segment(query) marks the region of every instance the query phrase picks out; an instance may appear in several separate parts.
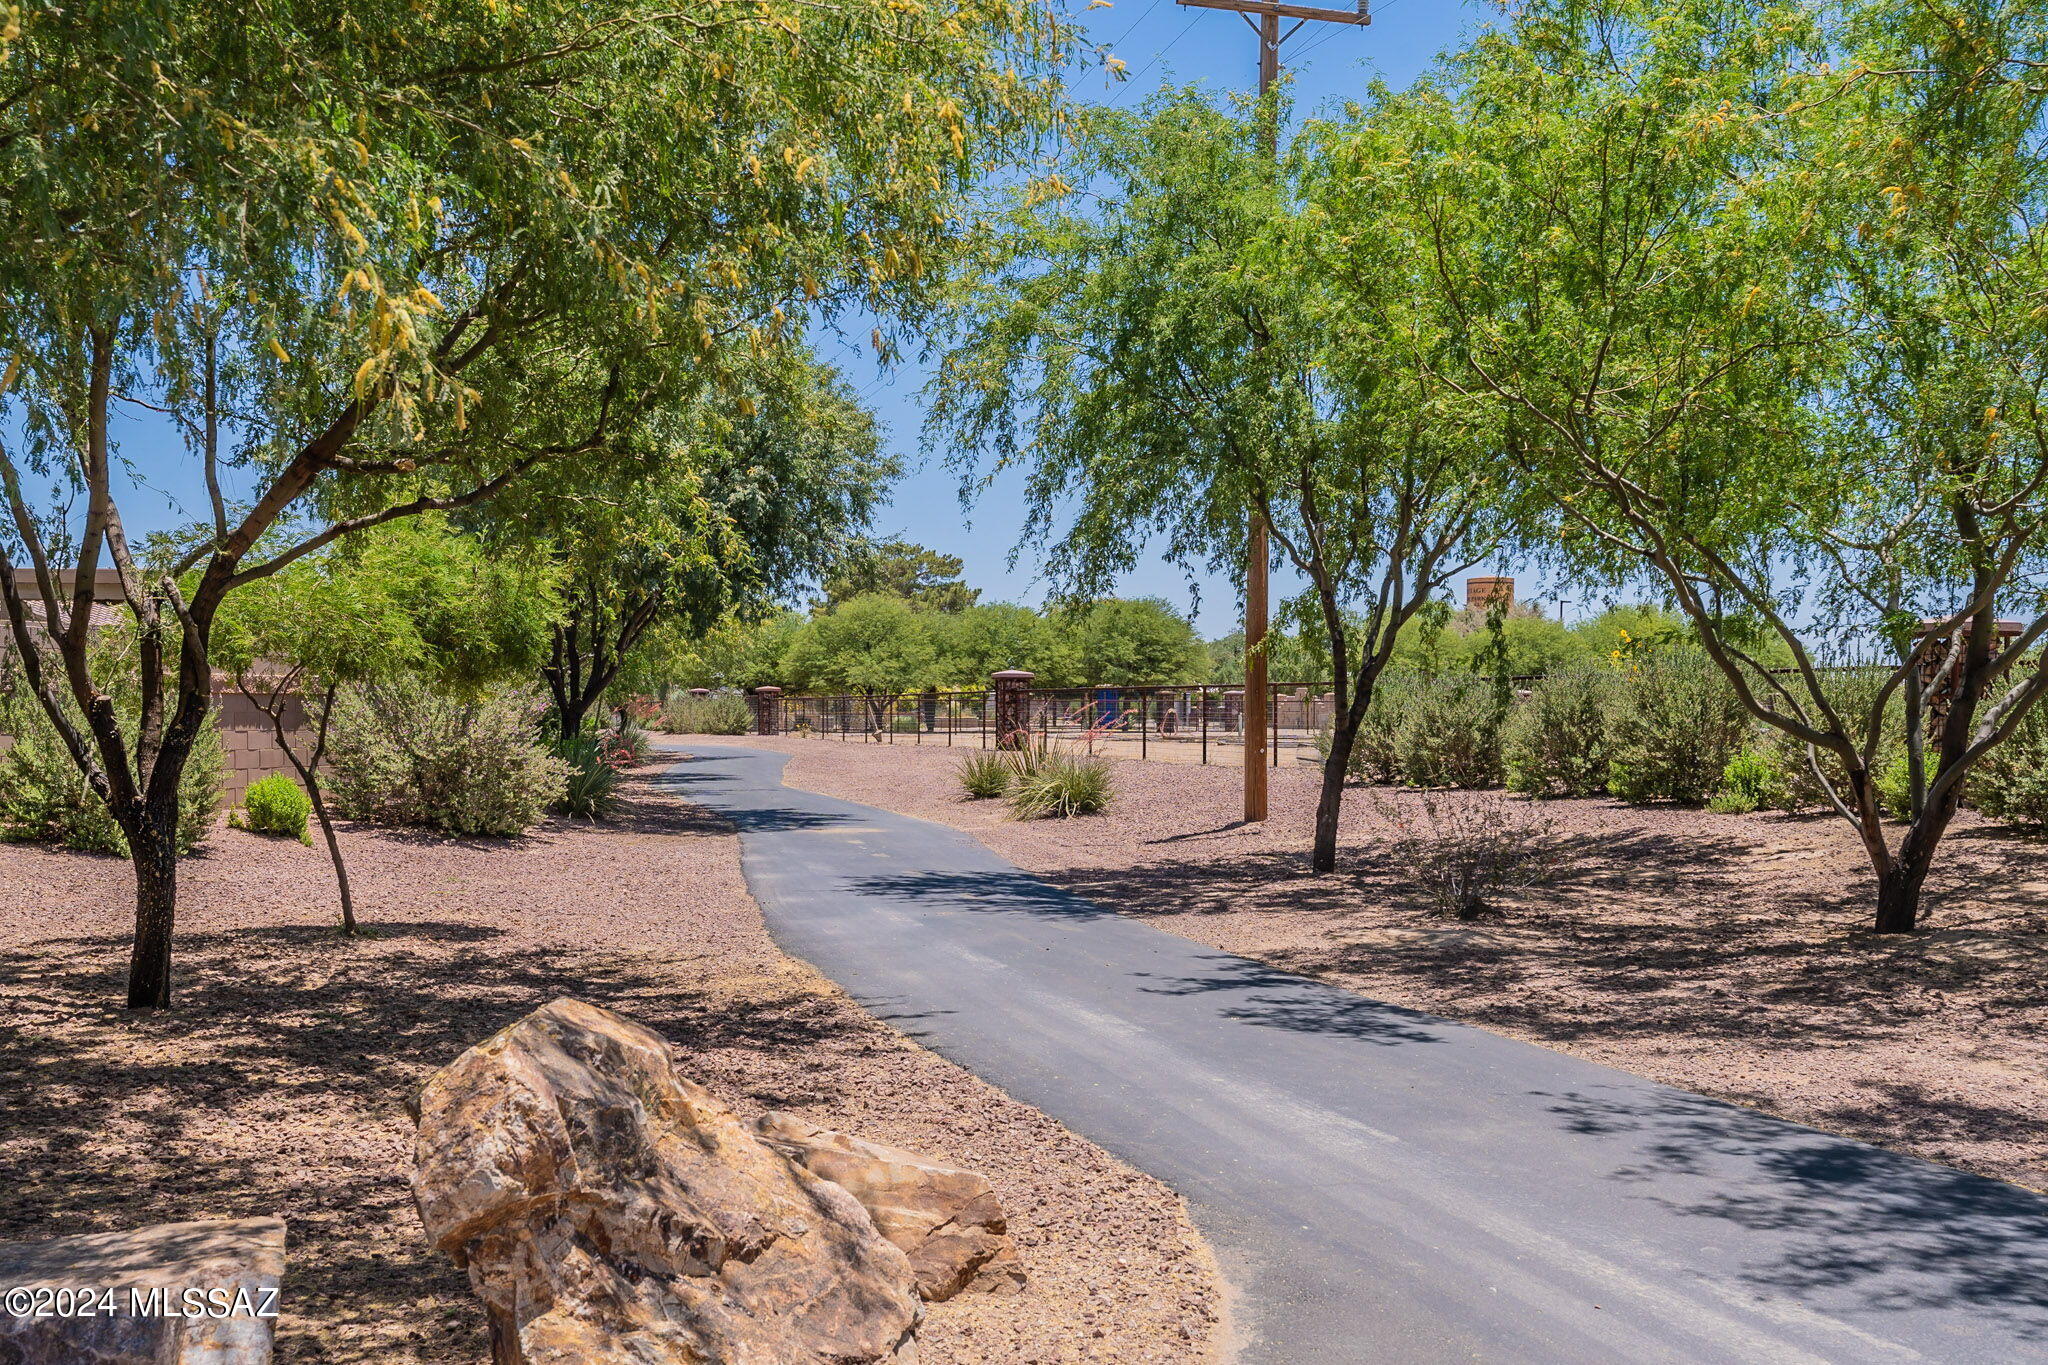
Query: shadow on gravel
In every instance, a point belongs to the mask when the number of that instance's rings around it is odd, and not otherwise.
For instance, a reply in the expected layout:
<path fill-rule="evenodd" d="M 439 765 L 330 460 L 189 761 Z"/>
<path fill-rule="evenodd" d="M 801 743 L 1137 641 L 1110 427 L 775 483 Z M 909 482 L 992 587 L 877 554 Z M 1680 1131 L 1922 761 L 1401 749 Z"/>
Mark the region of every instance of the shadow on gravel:
<path fill-rule="evenodd" d="M 803 1057 L 803 1065 L 748 1093 L 767 1107 L 802 1105 L 837 1090 L 840 1048 L 864 1044 L 847 1036 L 846 1009 L 795 985 L 736 1004 L 722 989 L 692 989 L 660 958 L 519 943 L 497 928 L 424 920 L 374 923 L 374 938 L 349 940 L 316 925 L 184 933 L 177 938 L 178 1008 L 137 1017 L 120 1009 L 125 936 L 58 937 L 0 950 L 0 1240 L 27 1239 L 201 1217 L 282 1214 L 290 1224 L 289 1292 L 278 1357 L 295 1361 L 476 1360 L 487 1354 L 480 1318 L 463 1275 L 423 1243 L 405 1184 L 386 1173 L 403 1167 L 411 1127 L 402 1105 L 432 1071 L 537 1006 L 565 994 L 624 1010 L 674 1041 L 702 1067 L 723 1066 L 734 1050 Z M 337 1133 L 371 1153 L 396 1146 L 391 1158 L 337 1153 Z M 400 1228 L 396 1241 L 367 1237 L 365 1228 Z M 410 1332 L 404 1352 L 390 1338 Z"/>
<path fill-rule="evenodd" d="M 1645 1197 L 1678 1214 L 1794 1237 L 1783 1257 L 1749 1266 L 1744 1277 L 1762 1293 L 1792 1296 L 1823 1309 L 1846 1305 L 1860 1310 L 1959 1309 L 1993 1318 L 2027 1341 L 2048 1341 L 2048 1198 L 2019 1187 L 1777 1121 L 1750 1110 L 1679 1092 L 1622 1098 L 1570 1092 L 1546 1096 L 1568 1132 L 1613 1140 L 1630 1157 L 1610 1178 L 1643 1185 Z M 1701 1198 L 1686 1198 L 1688 1177 L 1701 1177 Z"/>

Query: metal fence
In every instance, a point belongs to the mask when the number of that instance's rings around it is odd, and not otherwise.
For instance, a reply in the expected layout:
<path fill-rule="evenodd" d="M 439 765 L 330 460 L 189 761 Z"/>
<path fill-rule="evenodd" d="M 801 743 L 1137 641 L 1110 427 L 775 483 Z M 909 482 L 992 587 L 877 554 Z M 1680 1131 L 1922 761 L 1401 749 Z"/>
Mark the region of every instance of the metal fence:
<path fill-rule="evenodd" d="M 1211 684 L 1018 689 L 1022 727 L 1034 738 L 1106 756 L 1240 766 L 1244 760 L 1244 688 Z M 855 742 L 994 748 L 998 738 L 995 689 L 869 695 L 758 697 L 757 706 L 774 709 L 761 729 Z M 1267 709 L 1272 765 L 1319 761 L 1315 739 L 1335 712 L 1327 689 L 1298 684 L 1275 684 L 1268 688 Z"/>

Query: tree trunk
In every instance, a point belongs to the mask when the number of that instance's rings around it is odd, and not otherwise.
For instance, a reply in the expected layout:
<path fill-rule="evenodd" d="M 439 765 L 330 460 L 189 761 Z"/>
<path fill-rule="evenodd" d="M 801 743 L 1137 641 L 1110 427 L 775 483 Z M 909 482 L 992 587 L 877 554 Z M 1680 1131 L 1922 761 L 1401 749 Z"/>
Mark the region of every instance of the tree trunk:
<path fill-rule="evenodd" d="M 557 713 L 558 735 L 564 741 L 582 733 L 583 725 L 591 703 L 588 697 L 565 693 L 557 702 Z"/>
<path fill-rule="evenodd" d="M 131 1009 L 163 1009 L 171 1005 L 171 954 L 175 910 L 177 865 L 176 832 L 177 813 L 174 806 L 167 818 L 145 809 L 133 828 L 124 828 L 136 881 L 136 925 L 131 957 L 126 1006 Z"/>
<path fill-rule="evenodd" d="M 353 908 L 352 894 L 344 860 L 328 809 L 316 779 L 309 772 L 306 776 L 306 788 L 324 839 L 334 871 L 341 910 L 341 933 L 352 936 L 359 932 Z"/>
<path fill-rule="evenodd" d="M 1324 761 L 1320 793 L 1316 811 L 1311 866 L 1314 873 L 1323 874 L 1335 871 L 1339 820 L 1344 786 L 1362 715 L 1349 715 L 1351 708 L 1345 707 L 1333 717 L 1329 752 Z"/>
<path fill-rule="evenodd" d="M 1911 933 L 1917 925 L 1923 884 L 1928 871 L 1928 858 L 1917 859 L 1917 867 L 1902 858 L 1894 861 L 1879 877 L 1876 915 L 1874 927 L 1877 933 Z"/>

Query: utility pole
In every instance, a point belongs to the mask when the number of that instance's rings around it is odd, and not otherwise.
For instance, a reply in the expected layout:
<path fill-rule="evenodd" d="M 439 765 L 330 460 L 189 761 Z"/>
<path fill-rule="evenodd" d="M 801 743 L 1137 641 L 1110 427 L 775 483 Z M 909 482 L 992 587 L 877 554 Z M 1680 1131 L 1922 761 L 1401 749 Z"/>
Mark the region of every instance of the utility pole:
<path fill-rule="evenodd" d="M 1268 628 L 1269 535 L 1263 514 L 1253 511 L 1249 528 L 1244 623 L 1245 648 L 1244 725 L 1244 820 L 1248 823 L 1265 821 L 1268 812 L 1269 710 L 1271 703 L 1265 642 Z M 1175 0 L 1182 6 L 1237 12 L 1259 38 L 1258 95 L 1263 102 L 1278 81 L 1280 46 L 1307 22 L 1316 21 L 1362 26 L 1371 23 L 1366 0 L 1359 0 L 1355 11 L 1255 0 Z M 1268 112 L 1263 132 L 1267 156 L 1277 158 L 1277 122 Z M 1279 23 L 1284 17 L 1296 20 L 1283 34 Z"/>

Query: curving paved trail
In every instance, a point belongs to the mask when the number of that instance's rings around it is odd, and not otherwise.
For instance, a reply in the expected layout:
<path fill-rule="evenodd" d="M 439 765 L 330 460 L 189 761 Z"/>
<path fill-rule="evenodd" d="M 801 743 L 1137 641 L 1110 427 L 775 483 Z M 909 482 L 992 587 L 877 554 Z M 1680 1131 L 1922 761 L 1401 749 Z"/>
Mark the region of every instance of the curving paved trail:
<path fill-rule="evenodd" d="M 2048 1362 L 2048 1198 L 1730 1106 L 1571 1057 L 1307 981 L 1118 916 L 1027 876 L 960 831 L 781 786 L 782 754 L 719 745 L 671 770 L 682 790 L 739 825 L 748 880 L 780 944 L 831 976 L 872 1012 L 1180 1190 L 1236 1287 L 1242 1361 L 1270 1365 L 1334 1362 Z"/>

